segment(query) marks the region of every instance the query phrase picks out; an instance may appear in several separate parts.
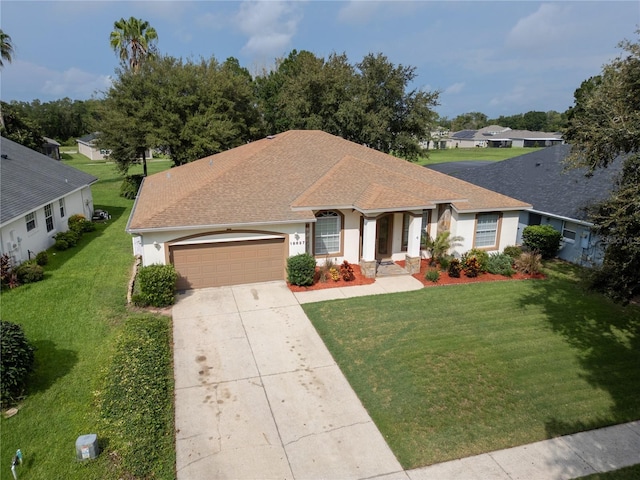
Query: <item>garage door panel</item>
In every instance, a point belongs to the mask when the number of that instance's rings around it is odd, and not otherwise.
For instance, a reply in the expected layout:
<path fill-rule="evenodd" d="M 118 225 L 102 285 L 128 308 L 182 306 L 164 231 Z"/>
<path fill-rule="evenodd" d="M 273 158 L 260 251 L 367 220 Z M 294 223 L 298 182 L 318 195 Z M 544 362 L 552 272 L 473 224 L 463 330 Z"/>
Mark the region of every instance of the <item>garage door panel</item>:
<path fill-rule="evenodd" d="M 231 285 L 284 279 L 285 271 L 285 244 L 283 238 L 275 239 L 219 243 L 172 246 L 170 251 L 173 263 L 179 275 L 177 289 L 201 288 L 215 286 Z"/>

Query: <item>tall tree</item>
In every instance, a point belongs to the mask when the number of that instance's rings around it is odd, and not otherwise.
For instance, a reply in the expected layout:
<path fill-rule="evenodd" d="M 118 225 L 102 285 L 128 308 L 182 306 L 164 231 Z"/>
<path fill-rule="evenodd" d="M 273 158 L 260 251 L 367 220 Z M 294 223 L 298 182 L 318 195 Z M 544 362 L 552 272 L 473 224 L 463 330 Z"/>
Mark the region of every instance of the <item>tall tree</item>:
<path fill-rule="evenodd" d="M 39 126 L 22 113 L 15 105 L 0 102 L 0 114 L 2 118 L 0 129 L 0 135 L 39 152 L 42 152 L 43 140 L 43 133 Z"/>
<path fill-rule="evenodd" d="M 4 62 L 11 63 L 13 59 L 14 49 L 11 37 L 7 34 L 0 28 L 0 67 L 4 67 Z"/>
<path fill-rule="evenodd" d="M 110 35 L 110 44 L 112 48 L 118 55 L 123 66 L 128 68 L 135 73 L 138 71 L 145 58 L 154 56 L 156 52 L 156 48 L 155 44 L 158 39 L 157 31 L 146 21 L 131 16 L 128 20 L 122 18 L 114 23 L 114 30 Z"/>
<path fill-rule="evenodd" d="M 594 285 L 615 299 L 626 303 L 636 295 L 640 294 L 640 42 L 633 43 L 625 40 L 619 45 L 625 53 L 603 67 L 601 74 L 584 82 L 575 94 L 575 105 L 569 113 L 569 125 L 564 136 L 572 146 L 570 160 L 574 165 L 585 166 L 592 171 L 598 168 L 605 168 L 619 157 L 623 163 L 623 171 L 615 190 L 609 199 L 595 207 L 593 218 L 596 232 L 602 236 L 607 245 L 603 266 L 595 275 Z"/>
<path fill-rule="evenodd" d="M 477 130 L 484 127 L 488 125 L 488 120 L 487 115 L 480 112 L 471 112 L 459 115 L 452 120 L 451 129 L 453 131 L 458 131 L 467 129 L 472 130 Z"/>
<path fill-rule="evenodd" d="M 221 64 L 213 58 L 199 62 L 185 61 L 168 56 L 159 56 L 142 64 L 138 75 L 128 70 L 122 71 L 107 93 L 99 127 L 101 133 L 98 142 L 101 148 L 111 149 L 111 157 L 123 172 L 140 159 L 143 151 L 149 148 L 160 148 L 178 165 L 229 149 L 263 136 L 260 117 L 256 106 L 251 77 L 247 70 L 240 67 L 238 61 L 232 58 Z"/>
<path fill-rule="evenodd" d="M 427 138 L 436 118 L 433 107 L 437 105 L 438 92 L 428 92 L 417 90 L 407 91 L 407 87 L 415 78 L 415 67 L 394 66 L 384 55 L 367 55 L 359 64 L 351 65 L 345 55 L 333 54 L 326 60 L 306 51 L 298 52 L 294 50 L 288 57 L 280 62 L 276 70 L 256 79 L 256 91 L 268 130 L 273 133 L 293 128 L 306 129 L 321 129 L 349 140 L 410 159 L 416 158 L 422 151 L 419 143 Z"/>

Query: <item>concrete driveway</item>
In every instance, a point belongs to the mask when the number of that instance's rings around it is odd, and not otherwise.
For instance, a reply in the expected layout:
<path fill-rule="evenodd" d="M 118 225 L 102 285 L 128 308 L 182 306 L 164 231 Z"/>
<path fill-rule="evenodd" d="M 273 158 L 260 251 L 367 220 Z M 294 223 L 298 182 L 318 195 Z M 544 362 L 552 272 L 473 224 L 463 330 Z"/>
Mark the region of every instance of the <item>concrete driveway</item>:
<path fill-rule="evenodd" d="M 180 295 L 173 309 L 174 344 L 177 474 L 178 480 L 221 479 L 362 479 L 375 477 L 387 480 L 408 478 L 321 340 L 297 301 L 283 281 L 258 284 L 196 290 Z"/>

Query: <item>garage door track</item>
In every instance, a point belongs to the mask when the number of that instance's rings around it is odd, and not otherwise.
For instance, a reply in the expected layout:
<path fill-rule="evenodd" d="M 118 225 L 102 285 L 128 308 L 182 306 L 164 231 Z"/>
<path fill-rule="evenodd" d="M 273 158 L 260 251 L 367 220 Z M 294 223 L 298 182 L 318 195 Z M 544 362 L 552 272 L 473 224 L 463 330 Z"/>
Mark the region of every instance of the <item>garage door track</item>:
<path fill-rule="evenodd" d="M 296 300 L 283 281 L 257 284 L 192 290 L 180 295 L 173 309 L 176 425 L 177 476 L 178 480 L 275 478 L 284 479 L 360 479 L 384 475 L 388 479 L 405 477 L 401 467 Z"/>

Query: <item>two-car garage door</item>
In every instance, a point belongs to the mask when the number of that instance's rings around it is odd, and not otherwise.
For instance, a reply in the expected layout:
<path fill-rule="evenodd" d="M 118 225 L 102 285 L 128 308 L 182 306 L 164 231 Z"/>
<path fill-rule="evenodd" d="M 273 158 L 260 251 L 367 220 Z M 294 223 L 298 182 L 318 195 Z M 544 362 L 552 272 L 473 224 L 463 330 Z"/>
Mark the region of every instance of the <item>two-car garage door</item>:
<path fill-rule="evenodd" d="M 179 274 L 177 289 L 190 289 L 252 283 L 284 279 L 285 271 L 285 247 L 284 238 L 271 238 L 267 239 L 227 242 L 174 245 L 170 247 L 171 260 Z"/>

